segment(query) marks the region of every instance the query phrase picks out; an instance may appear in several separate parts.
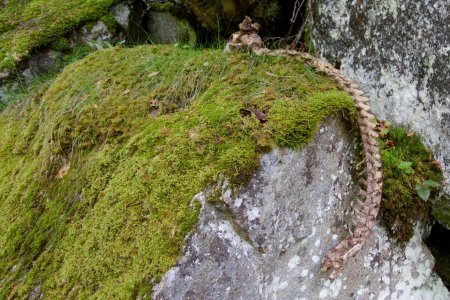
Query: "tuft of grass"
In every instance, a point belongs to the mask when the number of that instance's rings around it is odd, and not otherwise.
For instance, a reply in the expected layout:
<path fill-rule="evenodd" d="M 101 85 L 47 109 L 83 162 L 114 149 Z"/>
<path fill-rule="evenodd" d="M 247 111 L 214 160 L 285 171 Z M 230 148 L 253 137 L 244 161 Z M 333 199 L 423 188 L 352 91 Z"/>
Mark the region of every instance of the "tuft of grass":
<path fill-rule="evenodd" d="M 69 1 L 63 0 L 29 0 L 27 1 L 6 1 L 6 6 L 0 10 L 0 72 L 6 70 L 14 70 L 16 63 L 29 55 L 32 50 L 50 43 L 57 40 L 65 35 L 75 28 L 89 21 L 97 20 L 101 18 L 109 24 L 112 23 L 111 17 L 108 17 L 108 10 L 117 0 L 73 0 Z"/>
<path fill-rule="evenodd" d="M 176 261 L 182 250 L 185 236 L 194 228 L 198 218 L 199 203 L 190 203 L 194 195 L 212 186 L 225 177 L 236 185 L 243 185 L 259 166 L 259 156 L 276 146 L 301 147 L 312 137 L 324 117 L 342 110 L 353 112 L 353 101 L 338 89 L 332 80 L 294 59 L 262 57 L 246 54 L 225 55 L 219 50 L 196 51 L 170 46 L 143 46 L 130 49 L 115 48 L 97 52 L 67 67 L 46 90 L 40 90 L 27 100 L 9 107 L 0 114 L 0 183 L 0 298 L 27 298 L 32 290 L 42 292 L 48 298 L 127 298 L 148 295 L 151 288 Z M 267 112 L 268 122 L 262 125 L 253 115 L 243 117 L 239 112 L 242 107 Z"/>
<path fill-rule="evenodd" d="M 433 201 L 427 201 L 431 196 L 431 199 L 435 198 L 438 192 L 437 188 L 442 181 L 442 171 L 435 162 L 431 150 L 424 146 L 418 135 L 398 127 L 392 127 L 385 131 L 383 136 L 379 141 L 381 149 L 383 178 L 383 200 L 381 204 L 381 212 L 382 220 L 393 237 L 402 245 L 411 238 L 414 230 L 413 225 L 417 220 L 428 221 L 430 206 Z M 424 189 L 428 189 L 427 193 Z"/>

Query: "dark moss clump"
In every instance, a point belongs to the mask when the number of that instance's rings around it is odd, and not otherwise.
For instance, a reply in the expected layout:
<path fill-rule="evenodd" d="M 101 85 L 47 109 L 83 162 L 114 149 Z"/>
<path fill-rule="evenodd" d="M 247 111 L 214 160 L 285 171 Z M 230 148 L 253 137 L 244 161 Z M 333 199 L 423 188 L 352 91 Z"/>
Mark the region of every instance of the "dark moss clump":
<path fill-rule="evenodd" d="M 61 51 L 62 52 L 70 50 L 70 43 L 68 39 L 63 37 L 57 39 L 51 43 L 51 48 L 57 51 Z"/>
<path fill-rule="evenodd" d="M 435 219 L 443 226 L 449 230 L 450 230 L 450 198 L 448 195 L 444 195 L 432 202 L 432 214 Z"/>
<path fill-rule="evenodd" d="M 382 220 L 392 235 L 402 244 L 408 241 L 413 233 L 413 225 L 417 220 L 428 221 L 431 201 L 437 194 L 437 188 L 442 180 L 442 173 L 439 166 L 433 158 L 431 151 L 423 145 L 418 135 L 401 128 L 383 128 L 380 143 L 383 167 L 383 200 L 381 204 L 381 210 Z"/>
<path fill-rule="evenodd" d="M 122 299 L 148 294 L 151 287 L 176 261 L 181 252 L 185 236 L 193 229 L 197 221 L 199 205 L 191 203 L 192 197 L 226 177 L 236 185 L 242 184 L 258 167 L 260 155 L 278 145 L 298 148 L 310 139 L 324 117 L 342 110 L 353 111 L 353 102 L 345 93 L 338 91 L 335 82 L 293 59 L 261 57 L 245 54 L 224 55 L 221 50 L 193 51 L 170 46 L 160 47 L 144 46 L 130 49 L 115 48 L 96 52 L 66 68 L 47 90 L 43 89 L 28 100 L 9 107 L 0 114 L 0 229 L 0 298 L 27 298 L 37 287 L 48 299 L 81 298 Z M 253 115 L 244 117 L 239 113 L 242 107 L 268 112 L 268 122 L 262 125 Z"/>

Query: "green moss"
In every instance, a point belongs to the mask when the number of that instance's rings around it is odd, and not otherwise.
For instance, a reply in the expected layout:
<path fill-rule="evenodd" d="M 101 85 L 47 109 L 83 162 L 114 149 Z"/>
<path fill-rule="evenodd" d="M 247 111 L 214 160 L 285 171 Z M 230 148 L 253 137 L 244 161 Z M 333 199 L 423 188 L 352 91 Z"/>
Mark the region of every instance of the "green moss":
<path fill-rule="evenodd" d="M 52 49 L 59 51 L 66 51 L 70 49 L 70 44 L 68 39 L 63 37 L 61 37 L 52 42 L 51 45 Z"/>
<path fill-rule="evenodd" d="M 305 32 L 303 36 L 303 41 L 305 49 L 306 52 L 311 53 L 316 53 L 316 49 L 315 49 L 313 40 L 311 38 L 311 33 L 309 28 L 305 28 Z"/>
<path fill-rule="evenodd" d="M 169 12 L 174 14 L 181 13 L 179 10 L 181 10 L 180 6 L 174 4 L 169 2 L 163 3 L 153 2 L 155 3 L 150 3 L 150 7 L 152 11 L 163 12 Z"/>
<path fill-rule="evenodd" d="M 450 230 L 450 197 L 448 196 L 442 196 L 432 202 L 432 214 L 435 219 L 448 230 Z"/>
<path fill-rule="evenodd" d="M 382 219 L 392 235 L 402 244 L 408 241 L 413 233 L 413 225 L 417 220 L 428 221 L 430 204 L 437 194 L 436 188 L 431 190 L 431 199 L 427 201 L 422 200 L 416 190 L 416 186 L 421 184 L 426 180 L 431 180 L 438 183 L 442 182 L 442 172 L 434 162 L 431 151 L 423 145 L 419 136 L 403 129 L 394 127 L 387 130 L 387 132 L 380 141 L 383 169 L 383 200 L 381 206 Z"/>
<path fill-rule="evenodd" d="M 13 70 L 17 62 L 28 56 L 31 51 L 36 48 L 50 43 L 60 37 L 65 35 L 76 27 L 81 25 L 87 21 L 100 19 L 117 0 L 76 0 L 72 1 L 58 0 L 31 0 L 29 1 L 6 1 L 6 7 L 0 10 L 0 71 L 6 69 Z"/>
<path fill-rule="evenodd" d="M 269 120 L 273 119 L 277 121 L 273 123 L 273 130 L 277 133 L 275 140 L 278 145 L 285 147 L 297 147 L 310 141 L 317 129 L 322 119 L 327 116 L 336 111 L 347 109 L 351 106 L 347 95 L 339 91 L 332 91 L 330 92 L 313 94 L 309 97 L 310 101 L 306 102 L 300 102 L 280 100 L 276 100 L 272 108 Z"/>
<path fill-rule="evenodd" d="M 324 116 L 342 110 L 353 111 L 352 100 L 337 90 L 333 81 L 293 59 L 261 57 L 245 54 L 224 55 L 220 50 L 194 51 L 170 47 L 143 46 L 131 49 L 114 48 L 94 53 L 66 68 L 50 87 L 26 101 L 9 107 L 0 114 L 0 154 L 2 161 L 0 168 L 0 262 L 0 298 L 12 297 L 25 298 L 38 285 L 48 299 L 75 298 L 129 298 L 148 293 L 151 288 L 176 261 L 181 252 L 185 236 L 195 227 L 199 211 L 199 204 L 191 205 L 192 196 L 226 177 L 236 185 L 243 184 L 258 166 L 260 155 L 275 146 L 299 147 L 308 141 Z M 263 125 L 252 116 L 242 117 L 239 109 L 249 107 L 268 112 L 268 122 Z"/>
<path fill-rule="evenodd" d="M 100 17 L 100 19 L 107 27 L 109 31 L 114 36 L 118 28 L 118 24 L 112 14 L 108 12 L 108 13 Z"/>

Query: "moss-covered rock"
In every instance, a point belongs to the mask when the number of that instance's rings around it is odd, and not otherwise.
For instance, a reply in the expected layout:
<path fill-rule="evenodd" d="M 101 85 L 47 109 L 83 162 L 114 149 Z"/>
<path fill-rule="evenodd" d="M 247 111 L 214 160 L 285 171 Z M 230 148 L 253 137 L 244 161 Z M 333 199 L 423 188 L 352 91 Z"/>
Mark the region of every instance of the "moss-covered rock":
<path fill-rule="evenodd" d="M 15 68 L 17 62 L 28 56 L 33 49 L 50 43 L 65 35 L 70 31 L 88 21 L 96 20 L 107 14 L 110 7 L 117 1 L 115 0 L 75 0 L 71 1 L 59 0 L 32 0 L 28 1 L 6 1 L 6 6 L 0 9 L 0 72 L 4 72 Z"/>
<path fill-rule="evenodd" d="M 170 47 L 143 46 L 131 49 L 115 48 L 95 53 L 67 68 L 48 89 L 43 89 L 27 101 L 11 106 L 0 114 L 0 183 L 0 273 L 1 283 L 0 298 L 13 297 L 26 298 L 33 291 L 50 299 L 73 298 L 128 298 L 146 293 L 177 260 L 185 237 L 197 221 L 199 206 L 191 201 L 194 195 L 225 177 L 241 185 L 258 166 L 259 155 L 278 145 L 298 147 L 309 141 L 323 117 L 341 110 L 353 111 L 353 101 L 337 89 L 334 82 L 294 59 L 261 57 L 245 54 L 224 55 L 221 50 L 193 51 Z M 268 123 L 262 124 L 253 116 L 241 116 L 240 108 L 252 108 L 267 113 Z"/>

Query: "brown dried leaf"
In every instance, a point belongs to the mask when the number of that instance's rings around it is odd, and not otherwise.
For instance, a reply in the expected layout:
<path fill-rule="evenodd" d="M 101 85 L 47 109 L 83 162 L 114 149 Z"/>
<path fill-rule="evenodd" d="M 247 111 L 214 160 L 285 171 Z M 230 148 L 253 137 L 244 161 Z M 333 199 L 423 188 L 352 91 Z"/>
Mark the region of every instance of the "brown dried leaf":
<path fill-rule="evenodd" d="M 394 141 L 388 139 L 385 143 L 387 147 L 394 147 L 395 145 Z"/>
<path fill-rule="evenodd" d="M 265 113 L 252 108 L 248 108 L 243 109 L 240 109 L 240 113 L 244 116 L 248 116 L 252 114 L 262 123 L 268 122 L 267 121 L 267 117 Z"/>
<path fill-rule="evenodd" d="M 163 129 L 159 131 L 158 136 L 162 138 L 168 137 L 172 133 L 172 129 L 167 127 L 164 127 Z"/>
<path fill-rule="evenodd" d="M 251 111 L 248 109 L 243 109 L 243 108 L 239 110 L 240 114 L 243 116 L 247 116 L 251 115 Z"/>
<path fill-rule="evenodd" d="M 389 128 L 389 124 L 385 121 L 381 120 L 378 120 L 376 125 L 375 126 L 374 130 L 380 132 L 384 129 L 385 129 Z"/>
<path fill-rule="evenodd" d="M 413 137 L 415 134 L 416 133 L 412 131 L 408 131 L 407 133 L 407 137 Z"/>

